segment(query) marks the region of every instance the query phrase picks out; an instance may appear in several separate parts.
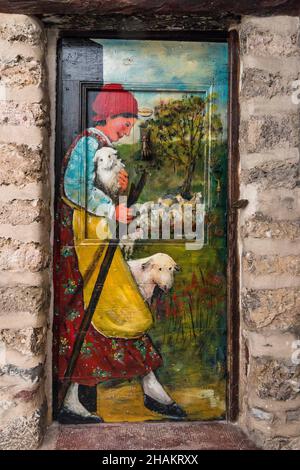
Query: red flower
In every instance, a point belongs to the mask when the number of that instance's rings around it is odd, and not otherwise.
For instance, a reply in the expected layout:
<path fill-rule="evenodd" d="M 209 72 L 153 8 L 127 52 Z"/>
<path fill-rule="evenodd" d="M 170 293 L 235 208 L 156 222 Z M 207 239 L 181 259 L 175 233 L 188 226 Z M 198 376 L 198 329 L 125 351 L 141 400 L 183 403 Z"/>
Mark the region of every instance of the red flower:
<path fill-rule="evenodd" d="M 192 276 L 191 287 L 194 288 L 198 287 L 199 284 L 198 281 L 196 274 L 193 272 Z"/>

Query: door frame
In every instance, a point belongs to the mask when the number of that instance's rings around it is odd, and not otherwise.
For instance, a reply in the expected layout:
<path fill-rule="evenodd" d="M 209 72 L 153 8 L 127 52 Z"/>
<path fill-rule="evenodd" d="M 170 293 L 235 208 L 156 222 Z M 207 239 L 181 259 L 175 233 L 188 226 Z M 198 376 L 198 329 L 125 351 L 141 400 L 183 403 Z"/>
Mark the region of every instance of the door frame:
<path fill-rule="evenodd" d="M 101 30 L 81 31 L 65 30 L 61 29 L 58 36 L 57 51 L 58 63 L 60 57 L 61 43 L 60 39 L 68 37 L 85 38 L 156 40 L 202 42 L 228 42 L 228 92 L 228 154 L 227 177 L 227 358 L 226 411 L 226 421 L 237 422 L 239 412 L 240 323 L 240 260 L 238 246 L 238 213 L 233 204 L 239 199 L 239 164 L 240 160 L 239 149 L 239 124 L 240 120 L 239 103 L 239 85 L 240 57 L 239 36 L 237 30 L 223 31 L 145 31 L 141 32 L 121 31 L 105 31 Z M 57 159 L 57 153 L 61 140 L 61 120 L 62 90 L 60 78 L 57 73 L 56 90 L 56 106 L 55 163 Z M 55 178 L 55 190 L 54 207 L 55 209 L 58 193 L 58 178 Z M 57 175 L 57 167 L 54 171 Z"/>

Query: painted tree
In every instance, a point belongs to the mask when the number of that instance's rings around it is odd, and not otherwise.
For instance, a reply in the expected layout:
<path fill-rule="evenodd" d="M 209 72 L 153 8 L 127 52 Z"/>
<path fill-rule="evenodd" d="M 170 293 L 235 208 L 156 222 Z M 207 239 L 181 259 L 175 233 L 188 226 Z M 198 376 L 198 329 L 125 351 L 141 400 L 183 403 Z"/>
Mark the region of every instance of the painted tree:
<path fill-rule="evenodd" d="M 174 163 L 174 167 L 179 166 L 184 169 L 184 178 L 180 190 L 182 196 L 188 198 L 191 196 L 191 189 L 192 181 L 198 159 L 204 159 L 204 154 L 205 142 L 215 141 L 222 136 L 222 124 L 220 116 L 217 112 L 217 107 L 215 103 L 216 98 L 216 94 L 212 94 L 205 99 L 198 95 L 184 95 L 182 99 L 165 101 L 161 101 L 154 109 L 154 115 L 153 119 L 147 121 L 147 127 L 151 136 L 152 153 L 162 165 L 165 159 L 169 159 Z"/>

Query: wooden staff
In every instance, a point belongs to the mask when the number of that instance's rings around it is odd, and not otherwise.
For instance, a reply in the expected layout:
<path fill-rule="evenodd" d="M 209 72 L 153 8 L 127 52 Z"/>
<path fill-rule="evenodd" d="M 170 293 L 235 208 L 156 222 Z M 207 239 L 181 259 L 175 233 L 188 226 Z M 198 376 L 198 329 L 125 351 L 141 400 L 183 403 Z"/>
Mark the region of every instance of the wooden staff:
<path fill-rule="evenodd" d="M 91 323 L 93 315 L 101 295 L 105 281 L 111 265 L 114 255 L 119 243 L 119 239 L 110 239 L 108 245 L 106 252 L 97 277 L 90 301 L 83 318 L 73 347 L 71 358 L 64 375 L 64 378 L 59 391 L 59 404 L 60 402 L 59 410 L 63 405 L 63 403 L 70 385 L 72 376 L 87 332 Z M 129 207 L 137 201 L 144 187 L 146 179 L 145 169 L 137 185 L 132 184 L 130 190 L 127 202 L 127 206 Z M 116 230 L 118 230 L 118 222 L 117 224 Z"/>

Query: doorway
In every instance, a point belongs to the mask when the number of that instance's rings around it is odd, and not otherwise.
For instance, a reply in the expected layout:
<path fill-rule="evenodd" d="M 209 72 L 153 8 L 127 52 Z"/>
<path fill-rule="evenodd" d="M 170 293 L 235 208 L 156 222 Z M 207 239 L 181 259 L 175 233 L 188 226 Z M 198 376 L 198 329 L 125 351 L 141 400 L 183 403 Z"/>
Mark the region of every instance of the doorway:
<path fill-rule="evenodd" d="M 106 273 L 102 274 L 102 287 L 72 371 L 75 398 L 88 412 L 101 417 L 105 422 L 140 421 L 159 421 L 167 419 L 202 420 L 221 419 L 226 416 L 228 303 L 227 289 L 228 99 L 228 45 L 226 41 L 183 41 L 104 39 L 65 38 L 61 41 L 59 53 L 59 88 L 58 133 L 56 155 L 56 211 L 54 276 L 55 296 L 54 374 L 57 393 L 74 354 L 74 345 L 90 302 L 111 239 L 116 247 Z M 130 223 L 116 224 L 116 208 L 132 194 L 136 196 Z M 172 417 L 170 407 L 174 404 L 179 407 Z"/>

